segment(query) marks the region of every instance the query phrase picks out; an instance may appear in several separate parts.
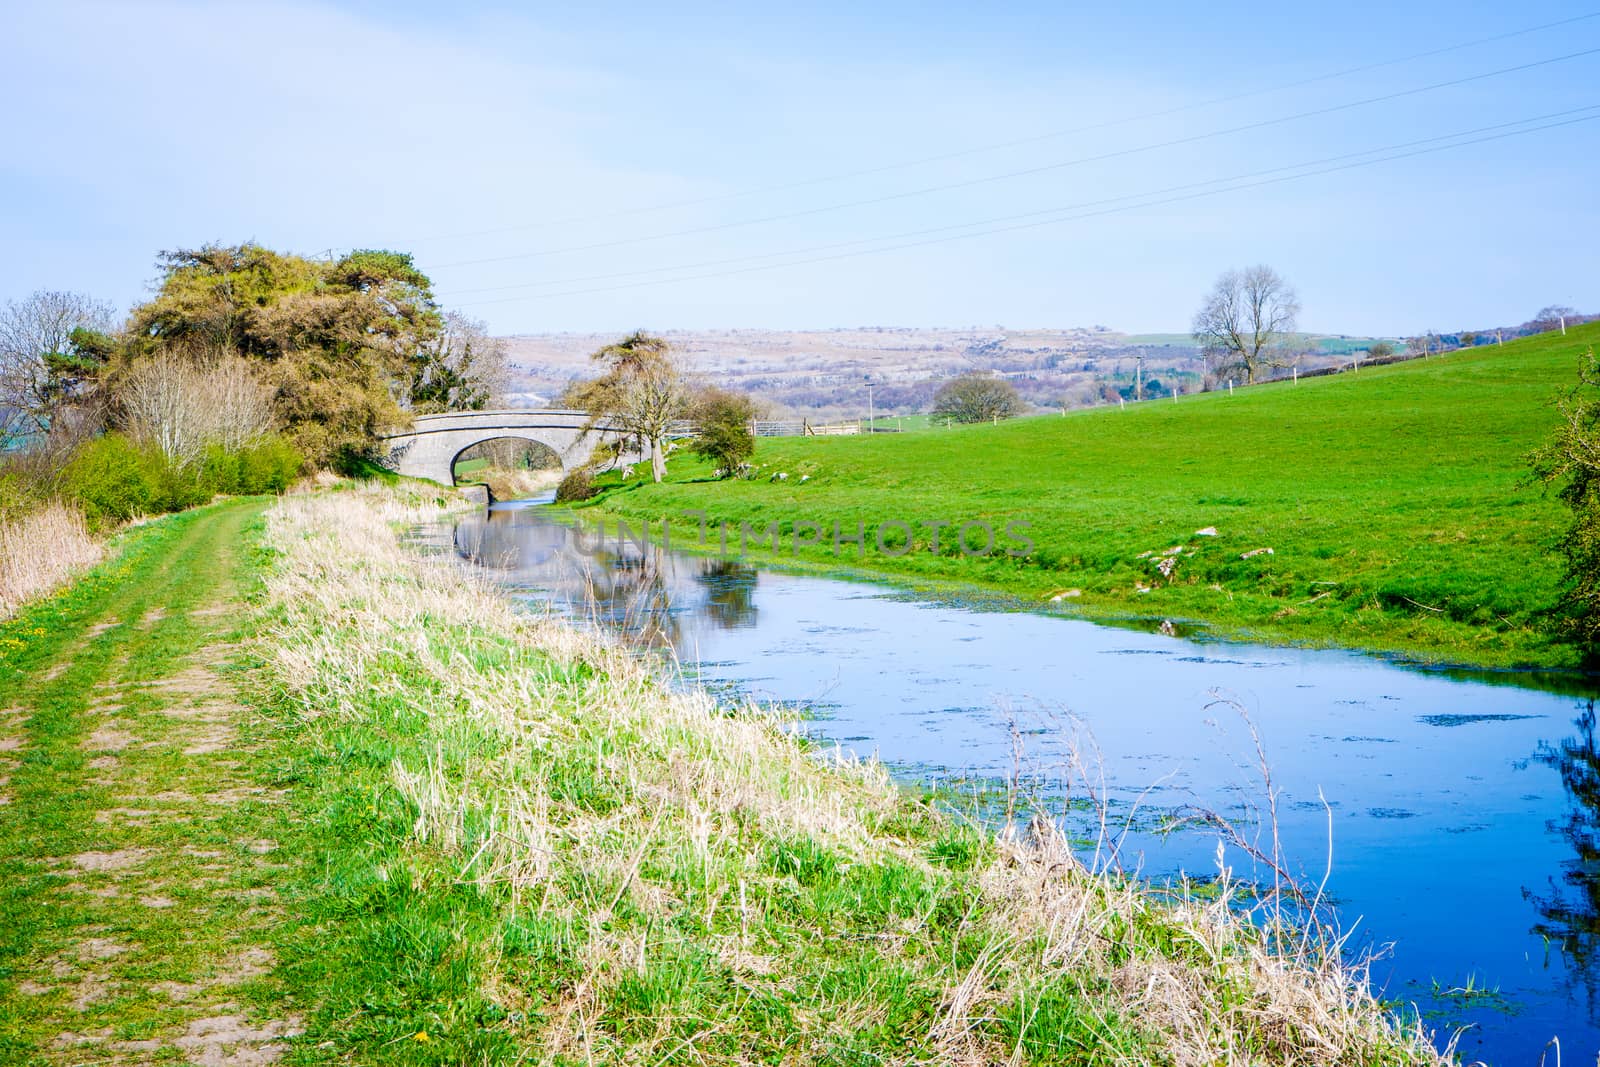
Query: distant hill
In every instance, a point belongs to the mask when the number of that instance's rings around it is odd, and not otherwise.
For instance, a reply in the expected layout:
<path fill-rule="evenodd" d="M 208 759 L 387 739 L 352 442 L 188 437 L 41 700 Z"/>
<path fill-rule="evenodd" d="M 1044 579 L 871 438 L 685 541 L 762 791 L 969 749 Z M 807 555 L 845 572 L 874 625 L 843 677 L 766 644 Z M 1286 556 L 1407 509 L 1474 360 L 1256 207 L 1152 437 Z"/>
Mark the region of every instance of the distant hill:
<path fill-rule="evenodd" d="M 1030 403 L 1045 409 L 1077 408 L 1112 401 L 1119 392 L 1131 397 L 1141 357 L 1145 396 L 1167 396 L 1175 385 L 1187 394 L 1199 389 L 1205 367 L 1188 334 L 1127 335 L 1101 327 L 1061 329 L 1014 329 L 998 325 L 964 328 L 865 327 L 807 331 L 731 330 L 665 332 L 695 370 L 721 384 L 753 393 L 775 412 L 826 417 L 855 417 L 867 413 L 869 379 L 874 409 L 885 414 L 909 414 L 927 410 L 941 381 L 974 368 L 1007 376 Z M 561 333 L 505 337 L 514 369 L 513 397 L 532 407 L 555 398 L 571 379 L 591 373 L 589 354 L 618 337 L 614 334 Z M 1331 366 L 1378 339 L 1307 335 L 1304 369 Z"/>

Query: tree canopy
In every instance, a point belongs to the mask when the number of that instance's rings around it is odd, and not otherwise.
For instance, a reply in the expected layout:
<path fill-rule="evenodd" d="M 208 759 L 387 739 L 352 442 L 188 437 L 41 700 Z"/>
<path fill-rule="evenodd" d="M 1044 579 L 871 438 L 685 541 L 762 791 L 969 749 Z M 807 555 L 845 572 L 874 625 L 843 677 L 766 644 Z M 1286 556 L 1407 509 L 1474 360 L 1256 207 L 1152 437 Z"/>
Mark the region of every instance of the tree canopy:
<path fill-rule="evenodd" d="M 43 434 L 51 430 L 64 409 L 90 401 L 99 375 L 114 346 L 108 334 L 112 327 L 112 307 L 75 292 L 39 291 L 21 301 L 10 301 L 0 310 L 0 444 L 11 438 Z"/>
<path fill-rule="evenodd" d="M 486 343 L 464 320 L 449 321 L 435 302 L 430 281 L 408 254 L 383 250 L 356 250 L 336 259 L 311 259 L 246 243 L 167 251 L 157 260 L 162 272 L 155 296 L 132 312 L 123 358 L 124 367 L 161 352 L 206 365 L 235 354 L 258 364 L 273 393 L 273 408 L 286 433 L 314 464 L 335 462 L 345 454 L 370 452 L 383 431 L 408 425 L 413 412 L 482 407 L 488 398 L 488 385 L 476 375 Z"/>
<path fill-rule="evenodd" d="M 985 373 L 971 372 L 946 382 L 935 395 L 933 413 L 936 418 L 948 418 L 960 423 L 987 422 L 1002 418 L 1010 418 L 1024 411 L 1024 404 L 1014 385 L 1006 379 Z"/>
<path fill-rule="evenodd" d="M 1572 510 L 1572 522 L 1558 546 L 1566 559 L 1565 587 L 1560 622 L 1565 632 L 1577 642 L 1589 663 L 1600 661 L 1600 363 L 1591 349 L 1579 366 L 1578 384 L 1557 402 L 1561 421 L 1550 439 L 1528 457 L 1534 476 L 1547 486 L 1557 486 L 1559 498 Z"/>
<path fill-rule="evenodd" d="M 589 412 L 591 428 L 604 418 L 621 425 L 626 435 L 650 451 L 653 480 L 659 483 L 664 476 L 667 435 L 673 422 L 683 417 L 690 399 L 682 371 L 667 340 L 638 330 L 630 335 L 593 353 L 591 358 L 605 368 L 597 378 L 573 383 L 564 394 L 565 403 Z"/>
<path fill-rule="evenodd" d="M 757 414 L 756 405 L 749 395 L 711 386 L 702 391 L 695 400 L 691 416 L 696 425 L 697 435 L 691 447 L 695 454 L 716 462 L 726 478 L 734 476 L 754 454 L 754 438 L 751 425 Z"/>
<path fill-rule="evenodd" d="M 1243 270 L 1229 270 L 1220 275 L 1192 322 L 1192 333 L 1206 357 L 1209 373 L 1217 380 L 1242 373 L 1246 384 L 1254 383 L 1266 369 L 1286 365 L 1285 346 L 1293 336 L 1300 307 L 1294 289 L 1270 267 L 1260 264 Z"/>
<path fill-rule="evenodd" d="M 1563 325 L 1574 325 L 1584 319 L 1573 307 L 1564 305 L 1550 305 L 1540 309 L 1523 327 L 1536 332 L 1545 332 L 1562 328 Z"/>

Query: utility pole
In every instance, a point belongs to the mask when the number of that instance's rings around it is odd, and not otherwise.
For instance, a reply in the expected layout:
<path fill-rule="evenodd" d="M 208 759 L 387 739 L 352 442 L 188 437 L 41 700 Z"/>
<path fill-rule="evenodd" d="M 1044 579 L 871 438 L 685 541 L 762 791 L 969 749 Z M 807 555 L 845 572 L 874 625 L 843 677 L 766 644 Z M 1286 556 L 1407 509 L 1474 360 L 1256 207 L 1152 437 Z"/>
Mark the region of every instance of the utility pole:
<path fill-rule="evenodd" d="M 869 403 L 869 434 L 874 432 L 874 412 L 872 388 L 872 384 L 869 376 L 866 381 Z"/>
<path fill-rule="evenodd" d="M 1136 401 L 1142 401 L 1142 370 L 1144 359 L 1144 354 L 1142 351 L 1138 356 L 1136 362 L 1136 382 L 1135 397 Z"/>

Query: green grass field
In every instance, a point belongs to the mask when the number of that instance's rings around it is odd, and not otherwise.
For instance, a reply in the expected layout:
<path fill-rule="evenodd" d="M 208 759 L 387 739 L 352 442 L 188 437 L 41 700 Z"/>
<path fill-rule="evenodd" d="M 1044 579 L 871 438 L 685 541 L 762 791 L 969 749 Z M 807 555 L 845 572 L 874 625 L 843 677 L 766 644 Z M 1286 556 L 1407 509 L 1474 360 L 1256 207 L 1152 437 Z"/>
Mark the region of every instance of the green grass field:
<path fill-rule="evenodd" d="M 590 516 L 672 518 L 677 541 L 691 540 L 699 521 L 681 514 L 695 508 L 729 524 L 735 545 L 741 521 L 758 531 L 776 520 L 784 538 L 776 557 L 810 567 L 865 569 L 914 582 L 976 584 L 1042 605 L 1072 589 L 1059 606 L 1095 618 L 1130 617 L 1203 621 L 1221 634 L 1395 651 L 1430 659 L 1495 666 L 1571 664 L 1575 654 L 1552 638 L 1545 615 L 1559 596 L 1561 561 L 1551 547 L 1567 519 L 1559 501 L 1526 483 L 1526 455 L 1555 427 L 1554 397 L 1573 384 L 1581 357 L 1600 340 L 1600 324 L 1383 368 L 1214 394 L 959 429 L 856 437 L 765 439 L 758 443 L 755 479 L 714 482 L 707 465 L 683 452 L 673 458 L 667 483 L 615 485 L 593 503 Z M 933 554 L 923 522 L 1028 522 L 1035 550 L 1025 558 L 963 557 L 948 541 Z M 858 559 L 852 546 L 792 549 L 792 530 L 802 520 L 867 530 L 868 551 Z M 915 525 L 915 551 L 895 559 L 872 550 L 872 530 L 890 519 Z M 1158 572 L 1159 552 L 1182 547 L 1170 578 Z"/>

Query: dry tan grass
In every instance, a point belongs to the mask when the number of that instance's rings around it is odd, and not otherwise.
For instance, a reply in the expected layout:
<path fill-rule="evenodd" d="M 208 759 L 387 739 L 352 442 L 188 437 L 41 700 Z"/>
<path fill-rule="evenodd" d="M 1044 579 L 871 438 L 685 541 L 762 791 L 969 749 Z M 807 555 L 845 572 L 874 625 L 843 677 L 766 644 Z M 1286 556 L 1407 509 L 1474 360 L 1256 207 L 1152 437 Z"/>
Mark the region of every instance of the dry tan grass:
<path fill-rule="evenodd" d="M 480 470 L 468 476 L 469 480 L 486 484 L 497 500 L 510 500 L 530 497 L 555 489 L 564 477 L 563 470 L 531 470 L 516 468 L 498 468 L 492 467 Z"/>
<path fill-rule="evenodd" d="M 975 898 L 957 933 L 984 946 L 968 964 L 955 967 L 924 914 L 858 934 L 887 966 L 906 968 L 940 989 L 938 1015 L 918 1041 L 881 1062 L 971 1064 L 1024 1061 L 1024 1040 L 998 1041 L 995 1019 L 1036 991 L 1071 989 L 1096 1026 L 1155 1034 L 1156 1051 L 1107 1049 L 1104 1063 L 1446 1063 L 1422 1031 L 1403 1028 L 1373 999 L 1362 970 L 1345 965 L 1329 938 L 1307 938 L 1282 951 L 1233 908 L 1228 887 L 1211 903 L 1170 901 L 1140 883 L 1084 866 L 1050 819 L 999 836 L 978 868 L 958 873 L 933 867 L 927 850 L 941 818 L 920 808 L 921 830 L 906 829 L 907 801 L 878 764 L 808 753 L 763 708 L 720 708 L 706 693 L 674 689 L 645 662 L 559 620 L 522 614 L 495 589 L 445 562 L 424 560 L 400 545 L 391 523 L 429 519 L 429 501 L 376 489 L 287 497 L 268 513 L 268 541 L 282 556 L 269 585 L 278 623 L 261 645 L 275 676 L 308 716 L 370 722 L 374 688 L 425 684 L 429 754 L 391 766 L 391 783 L 413 805 L 416 844 L 459 859 L 459 877 L 544 915 L 565 914 L 581 932 L 581 978 L 545 1008 L 533 1040 L 545 1061 L 573 1055 L 617 1062 L 653 1062 L 673 1053 L 667 1020 L 646 1036 L 608 1036 L 608 1002 L 620 975 L 647 973 L 651 925 L 670 926 L 692 895 L 707 917 L 704 950 L 728 964 L 741 985 L 794 1005 L 793 1063 L 824 1058 L 840 1028 L 874 1025 L 887 1009 L 879 1002 L 816 1004 L 804 973 L 826 931 L 785 926 L 791 880 L 773 875 L 760 856 L 772 841 L 814 840 L 859 865 L 892 861 Z M 564 800 L 554 775 L 574 757 L 621 800 L 601 811 Z M 621 922 L 623 904 L 646 924 Z"/>
<path fill-rule="evenodd" d="M 0 522 L 0 618 L 16 612 L 22 604 L 61 585 L 102 558 L 104 546 L 91 536 L 81 513 L 58 502 L 53 502 L 19 517 Z"/>

